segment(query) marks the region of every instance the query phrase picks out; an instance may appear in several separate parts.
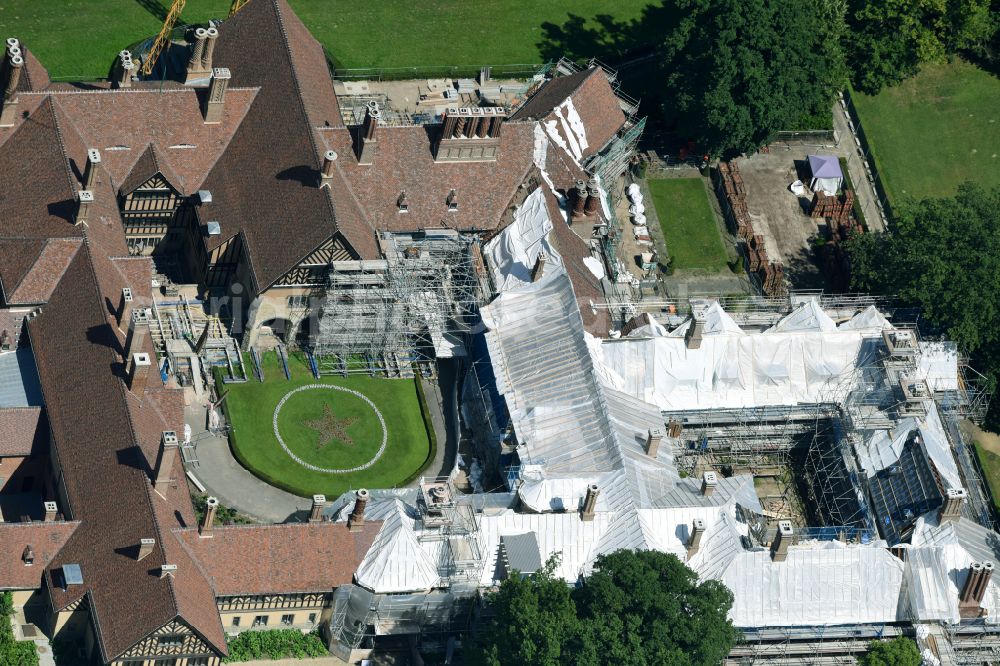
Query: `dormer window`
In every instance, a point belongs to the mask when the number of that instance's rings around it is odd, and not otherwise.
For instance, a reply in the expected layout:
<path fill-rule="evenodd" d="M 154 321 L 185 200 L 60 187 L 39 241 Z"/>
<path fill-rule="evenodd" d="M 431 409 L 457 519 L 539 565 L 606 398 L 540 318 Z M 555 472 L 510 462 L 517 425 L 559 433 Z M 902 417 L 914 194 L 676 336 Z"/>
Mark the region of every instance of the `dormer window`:
<path fill-rule="evenodd" d="M 449 194 L 447 198 L 448 212 L 455 212 L 458 210 L 458 206 L 456 190 L 452 189 Z"/>
<path fill-rule="evenodd" d="M 27 545 L 24 550 L 22 554 L 22 559 L 26 567 L 27 566 L 33 566 L 35 556 L 33 550 L 30 545 Z"/>
<path fill-rule="evenodd" d="M 408 205 L 406 197 L 406 193 L 404 189 L 400 194 L 397 200 L 397 205 L 399 213 L 408 213 Z"/>

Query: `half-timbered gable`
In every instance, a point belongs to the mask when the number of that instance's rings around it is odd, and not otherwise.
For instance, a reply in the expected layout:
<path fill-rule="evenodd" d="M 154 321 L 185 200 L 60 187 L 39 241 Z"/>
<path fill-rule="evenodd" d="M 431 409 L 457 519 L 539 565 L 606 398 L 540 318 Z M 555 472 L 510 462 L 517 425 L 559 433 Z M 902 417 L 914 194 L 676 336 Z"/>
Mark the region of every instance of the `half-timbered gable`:
<path fill-rule="evenodd" d="M 185 622 L 175 619 L 151 633 L 123 653 L 113 662 L 114 666 L 144 666 L 149 663 L 158 666 L 214 666 L 220 663 L 219 658 L 207 643 Z"/>
<path fill-rule="evenodd" d="M 164 247 L 164 240 L 179 241 L 186 227 L 187 217 L 178 214 L 184 202 L 184 183 L 162 157 L 154 145 L 150 144 L 134 165 L 129 175 L 119 188 L 120 208 L 127 241 L 131 253 L 135 255 L 148 255 Z"/>
<path fill-rule="evenodd" d="M 339 235 L 335 235 L 325 241 L 276 282 L 274 286 L 279 287 L 313 287 L 326 285 L 331 262 L 352 260 L 356 258 L 351 250 Z"/>

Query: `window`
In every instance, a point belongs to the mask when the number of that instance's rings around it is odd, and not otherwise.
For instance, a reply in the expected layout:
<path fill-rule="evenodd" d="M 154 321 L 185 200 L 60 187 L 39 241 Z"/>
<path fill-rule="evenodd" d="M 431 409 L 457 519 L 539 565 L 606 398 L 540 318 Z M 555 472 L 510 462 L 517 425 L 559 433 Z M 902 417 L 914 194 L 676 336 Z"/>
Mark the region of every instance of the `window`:
<path fill-rule="evenodd" d="M 281 625 L 291 626 L 294 622 L 294 614 L 283 614 L 281 620 Z"/>
<path fill-rule="evenodd" d="M 189 657 L 187 662 L 187 666 L 209 666 L 209 657 Z"/>
<path fill-rule="evenodd" d="M 144 666 L 145 660 L 141 659 L 133 659 L 127 660 L 122 662 L 122 666 Z"/>
<path fill-rule="evenodd" d="M 310 613 L 308 617 L 308 620 L 310 624 L 314 624 L 316 623 L 317 615 L 316 613 Z"/>
<path fill-rule="evenodd" d="M 268 616 L 264 615 L 255 616 L 251 627 L 267 626 L 268 622 Z"/>
<path fill-rule="evenodd" d="M 239 616 L 234 616 L 232 619 L 232 623 L 231 623 L 233 627 L 239 627 L 240 625 L 241 617 Z"/>
<path fill-rule="evenodd" d="M 182 647 L 184 640 L 184 636 L 180 634 L 168 634 L 168 635 L 159 636 L 158 643 L 160 647 Z"/>
<path fill-rule="evenodd" d="M 292 309 L 305 308 L 309 306 L 309 301 L 310 297 L 306 295 L 287 296 L 287 308 Z"/>

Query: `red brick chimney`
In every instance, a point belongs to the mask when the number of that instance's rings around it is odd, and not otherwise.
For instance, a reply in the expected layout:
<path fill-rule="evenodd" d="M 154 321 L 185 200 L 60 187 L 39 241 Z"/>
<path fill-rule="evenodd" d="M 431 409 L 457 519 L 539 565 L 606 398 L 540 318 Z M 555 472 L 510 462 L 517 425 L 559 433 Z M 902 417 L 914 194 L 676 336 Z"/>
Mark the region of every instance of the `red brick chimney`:
<path fill-rule="evenodd" d="M 221 122 L 223 117 L 225 95 L 231 76 L 229 68 L 216 68 L 212 70 L 212 76 L 205 106 L 204 119 L 204 124 L 217 124 Z"/>
<path fill-rule="evenodd" d="M 212 26 L 206 29 L 206 40 L 204 49 L 201 58 L 201 70 L 206 73 L 213 72 L 213 57 L 216 40 L 219 36 L 219 31 L 216 27 Z"/>
<path fill-rule="evenodd" d="M 131 369 L 128 376 L 128 386 L 130 391 L 134 394 L 141 396 L 146 388 L 152 364 L 149 354 L 144 352 L 139 352 L 132 355 L 131 364 Z"/>
<path fill-rule="evenodd" d="M 312 497 L 312 505 L 309 518 L 309 522 L 318 522 L 322 521 L 322 512 L 327 503 L 325 495 L 317 494 Z"/>
<path fill-rule="evenodd" d="M 199 536 L 202 538 L 213 538 L 212 530 L 214 526 L 214 522 L 219 504 L 218 498 L 213 497 L 208 497 L 206 501 L 205 513 L 201 524 L 199 527 Z"/>
<path fill-rule="evenodd" d="M 939 514 L 939 522 L 942 523 L 955 520 L 961 517 L 961 509 L 966 500 L 967 494 L 965 490 L 961 488 L 948 488 L 945 494 L 944 501 Z"/>
<path fill-rule="evenodd" d="M 348 529 L 353 532 L 360 531 L 363 527 L 365 523 L 365 519 L 364 515 L 367 502 L 369 498 L 369 491 L 365 489 L 359 489 L 356 493 L 356 498 L 354 508 L 348 518 Z"/>
<path fill-rule="evenodd" d="M 146 309 L 140 308 L 131 310 L 131 314 L 125 350 L 126 374 L 130 376 L 132 372 L 132 364 L 134 360 L 134 355 L 143 351 L 143 347 L 146 335 L 149 329 L 150 319 L 149 313 Z"/>
<path fill-rule="evenodd" d="M 375 153 L 377 145 L 377 130 L 381 117 L 381 111 L 376 101 L 369 101 L 366 106 L 365 115 L 361 128 L 361 134 L 358 160 L 361 165 L 369 165 L 373 163 Z"/>
<path fill-rule="evenodd" d="M 700 548 L 700 544 L 706 528 L 703 520 L 699 518 L 695 518 L 692 523 L 692 531 L 687 546 L 687 555 L 688 559 L 694 556 Z"/>
<path fill-rule="evenodd" d="M 959 602 L 960 614 L 961 618 L 972 618 L 979 617 L 985 614 L 982 603 L 994 569 L 994 564 L 989 561 L 971 563 L 968 576 L 962 589 Z"/>
<path fill-rule="evenodd" d="M 165 497 L 168 485 L 172 482 L 172 474 L 179 446 L 178 438 L 174 431 L 164 431 L 161 435 L 161 453 L 154 483 L 154 488 L 160 495 Z"/>
<path fill-rule="evenodd" d="M 789 547 L 791 544 L 793 536 L 793 530 L 791 522 L 786 520 L 779 521 L 775 538 L 771 545 L 771 557 L 773 562 L 782 562 L 786 560 Z"/>
<path fill-rule="evenodd" d="M 140 541 L 139 548 L 137 554 L 137 561 L 141 561 L 146 557 L 151 554 L 155 546 L 155 539 L 151 538 L 142 538 Z"/>
<path fill-rule="evenodd" d="M 87 150 L 87 161 L 84 174 L 83 190 L 92 190 L 95 183 L 97 165 L 101 163 L 101 156 L 98 149 L 92 148 Z"/>
<path fill-rule="evenodd" d="M 334 177 L 335 171 L 335 163 L 338 156 L 336 152 L 332 150 L 329 150 L 324 153 L 323 165 L 321 175 L 321 186 L 325 184 L 328 185 L 330 180 Z"/>
<path fill-rule="evenodd" d="M 58 506 L 56 502 L 52 501 L 45 501 L 44 504 L 44 522 L 50 522 L 55 521 L 58 511 Z"/>
<path fill-rule="evenodd" d="M 577 218 L 585 215 L 584 209 L 587 196 L 587 190 L 585 180 L 577 180 L 575 186 L 575 193 L 572 210 L 572 216 Z"/>
<path fill-rule="evenodd" d="M 195 41 L 187 67 L 185 80 L 185 84 L 190 84 L 195 81 L 206 78 L 207 71 L 202 68 L 201 62 L 204 51 L 208 33 L 207 29 L 200 27 L 195 29 L 194 33 Z"/>
<path fill-rule="evenodd" d="M 90 213 L 90 209 L 94 201 L 94 196 L 92 190 L 79 190 L 75 195 L 77 206 L 77 210 L 75 220 L 75 224 L 78 226 L 82 225 L 86 226 L 89 222 Z"/>
<path fill-rule="evenodd" d="M 587 216 L 595 215 L 598 211 L 600 206 L 600 192 L 596 180 L 592 179 L 588 182 L 587 191 L 587 197 L 584 206 L 584 214 Z"/>

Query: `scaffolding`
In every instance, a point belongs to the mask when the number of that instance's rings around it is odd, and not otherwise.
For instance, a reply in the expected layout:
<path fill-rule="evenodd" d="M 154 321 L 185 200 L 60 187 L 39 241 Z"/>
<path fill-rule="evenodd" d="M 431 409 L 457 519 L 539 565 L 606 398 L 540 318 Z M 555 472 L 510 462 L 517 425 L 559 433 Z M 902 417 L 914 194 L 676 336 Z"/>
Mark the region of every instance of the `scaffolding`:
<path fill-rule="evenodd" d="M 405 234 L 386 233 L 379 239 L 384 260 L 339 262 L 332 265 L 325 298 L 320 312 L 318 332 L 310 344 L 321 374 L 384 373 L 394 376 L 411 376 L 415 364 L 431 370 L 435 358 L 465 356 L 467 335 L 477 321 L 482 297 L 472 248 L 479 240 L 445 228 Z"/>

